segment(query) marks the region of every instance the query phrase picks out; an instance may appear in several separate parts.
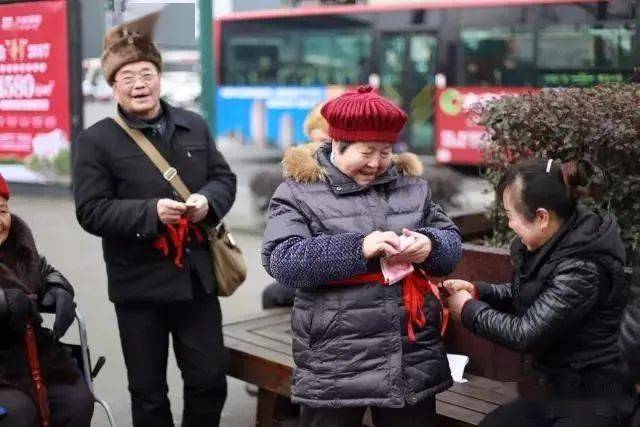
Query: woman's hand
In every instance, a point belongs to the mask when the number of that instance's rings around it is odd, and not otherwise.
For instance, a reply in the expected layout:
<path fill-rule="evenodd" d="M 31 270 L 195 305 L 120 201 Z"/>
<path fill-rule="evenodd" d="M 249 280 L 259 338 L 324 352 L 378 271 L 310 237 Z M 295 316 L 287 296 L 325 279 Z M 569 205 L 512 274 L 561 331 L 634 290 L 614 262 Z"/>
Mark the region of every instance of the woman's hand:
<path fill-rule="evenodd" d="M 433 246 L 430 238 L 422 234 L 407 229 L 403 229 L 403 235 L 407 237 L 412 237 L 416 240 L 399 253 L 391 258 L 393 262 L 400 262 L 423 263 L 431 253 Z"/>
<path fill-rule="evenodd" d="M 365 237 L 363 241 L 362 252 L 365 259 L 368 260 L 380 256 L 384 257 L 394 255 L 398 253 L 399 243 L 399 237 L 395 233 L 390 231 L 385 232 L 375 231 Z"/>
<path fill-rule="evenodd" d="M 454 293 L 447 298 L 447 305 L 450 311 L 452 318 L 456 321 L 461 321 L 461 313 L 465 303 L 469 300 L 473 298 L 471 294 L 464 290 Z"/>
<path fill-rule="evenodd" d="M 452 279 L 450 280 L 446 280 L 443 282 L 443 286 L 450 295 L 454 294 L 460 291 L 465 291 L 472 295 L 475 293 L 475 285 L 467 281 L 456 279 Z"/>
<path fill-rule="evenodd" d="M 20 332 L 24 331 L 26 325 L 30 318 L 34 324 L 40 323 L 42 320 L 35 303 L 26 293 L 19 289 L 11 288 L 3 290 L 7 306 L 8 318 L 8 325 L 11 330 L 15 332 Z"/>

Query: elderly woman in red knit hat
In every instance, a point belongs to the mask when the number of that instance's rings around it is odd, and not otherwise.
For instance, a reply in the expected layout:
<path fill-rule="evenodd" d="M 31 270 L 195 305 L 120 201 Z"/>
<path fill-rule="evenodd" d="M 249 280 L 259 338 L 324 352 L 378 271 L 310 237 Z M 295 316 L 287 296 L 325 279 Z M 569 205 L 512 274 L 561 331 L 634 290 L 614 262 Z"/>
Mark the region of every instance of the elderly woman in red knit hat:
<path fill-rule="evenodd" d="M 434 426 L 435 394 L 451 387 L 452 381 L 441 336 L 444 316 L 437 292 L 427 279 L 428 275 L 442 276 L 452 272 L 460 256 L 461 238 L 458 230 L 440 207 L 432 203 L 428 183 L 421 178 L 422 166 L 417 156 L 407 153 L 395 156 L 391 149 L 407 120 L 406 114 L 389 101 L 373 92 L 370 87 L 362 87 L 355 93 L 348 93 L 327 103 L 321 110 L 329 125 L 330 143 L 305 145 L 289 150 L 283 161 L 285 180 L 273 195 L 263 242 L 263 266 L 280 284 L 297 289 L 292 318 L 293 350 L 296 367 L 293 378 L 292 401 L 301 404 L 302 425 L 307 426 L 360 426 L 366 408 L 371 407 L 374 424 L 378 426 Z"/>
<path fill-rule="evenodd" d="M 0 407 L 6 410 L 6 414 L 0 417 L 0 426 L 5 427 L 35 427 L 40 426 L 38 400 L 46 395 L 37 393 L 31 377 L 31 369 L 25 341 L 25 332 L 28 324 L 34 329 L 38 352 L 38 359 L 46 394 L 48 398 L 47 404 L 40 407 L 48 406 L 50 411 L 49 425 L 56 427 L 89 427 L 93 412 L 93 398 L 72 358 L 60 347 L 58 340 L 66 331 L 74 320 L 75 305 L 73 301 L 73 290 L 69 282 L 38 253 L 29 227 L 18 217 L 10 212 L 8 202 L 10 195 L 8 185 L 0 174 Z M 52 331 L 41 326 L 42 320 L 38 311 L 42 306 L 56 313 Z"/>

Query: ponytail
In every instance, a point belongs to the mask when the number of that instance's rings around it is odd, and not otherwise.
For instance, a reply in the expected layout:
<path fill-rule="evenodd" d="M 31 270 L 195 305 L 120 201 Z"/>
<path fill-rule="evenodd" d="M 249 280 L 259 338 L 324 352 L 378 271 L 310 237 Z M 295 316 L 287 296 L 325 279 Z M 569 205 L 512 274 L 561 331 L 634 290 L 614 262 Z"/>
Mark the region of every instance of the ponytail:
<path fill-rule="evenodd" d="M 568 162 L 561 165 L 561 173 L 563 181 L 571 197 L 578 199 L 585 197 L 600 198 L 602 191 L 602 183 L 603 173 L 601 169 L 596 166 L 591 162 L 586 160 Z"/>

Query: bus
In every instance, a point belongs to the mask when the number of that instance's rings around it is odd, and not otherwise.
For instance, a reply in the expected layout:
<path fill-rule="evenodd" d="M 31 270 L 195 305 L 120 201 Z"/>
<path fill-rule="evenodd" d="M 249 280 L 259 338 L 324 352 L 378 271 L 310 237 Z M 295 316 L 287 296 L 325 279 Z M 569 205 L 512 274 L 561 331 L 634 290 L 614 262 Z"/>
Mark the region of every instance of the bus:
<path fill-rule="evenodd" d="M 301 143 L 304 139 L 300 127 L 305 113 L 317 103 L 361 84 L 371 84 L 405 110 L 411 119 L 401 138 L 412 152 L 435 156 L 442 163 L 477 164 L 482 130 L 477 128 L 461 106 L 492 97 L 549 87 L 587 86 L 628 80 L 640 61 L 639 0 L 371 0 L 365 5 L 300 7 L 267 11 L 234 13 L 217 19 L 213 28 L 219 86 L 218 97 L 218 137 L 233 136 L 265 147 Z M 244 106 L 245 114 L 228 114 L 230 108 Z"/>

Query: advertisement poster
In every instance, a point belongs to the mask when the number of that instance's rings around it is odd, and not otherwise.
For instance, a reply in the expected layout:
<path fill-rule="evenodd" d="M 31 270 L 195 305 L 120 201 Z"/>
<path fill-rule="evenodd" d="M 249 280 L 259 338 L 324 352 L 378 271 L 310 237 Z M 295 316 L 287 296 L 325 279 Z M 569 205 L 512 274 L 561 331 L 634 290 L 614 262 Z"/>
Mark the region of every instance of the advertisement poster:
<path fill-rule="evenodd" d="M 534 88 L 522 87 L 451 87 L 436 91 L 436 113 L 435 117 L 436 131 L 436 158 L 438 162 L 449 164 L 475 165 L 483 163 L 483 153 L 485 128 L 476 124 L 470 110 L 474 105 L 505 96 L 512 96 L 539 90 Z"/>
<path fill-rule="evenodd" d="M 320 86 L 308 87 L 286 86 L 219 86 L 216 99 L 216 140 L 223 144 L 251 145 L 260 148 L 283 148 L 307 142 L 303 128 L 306 117 L 310 110 L 318 104 L 338 96 L 351 88 L 346 86 Z"/>
<path fill-rule="evenodd" d="M 68 39 L 67 28 L 67 6 L 65 1 L 38 1 L 0 5 L 0 171 L 8 181 L 45 183 L 55 181 L 68 181 L 69 171 L 70 121 Z"/>

